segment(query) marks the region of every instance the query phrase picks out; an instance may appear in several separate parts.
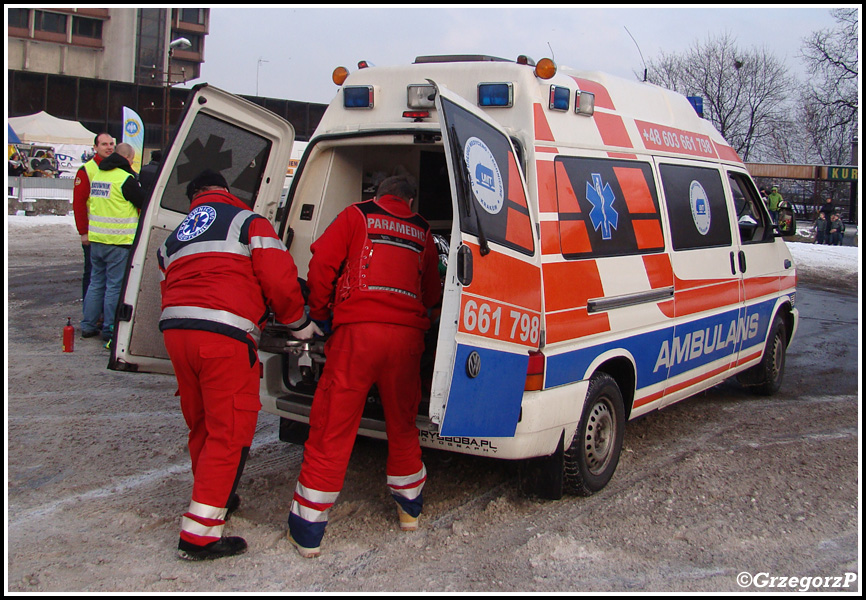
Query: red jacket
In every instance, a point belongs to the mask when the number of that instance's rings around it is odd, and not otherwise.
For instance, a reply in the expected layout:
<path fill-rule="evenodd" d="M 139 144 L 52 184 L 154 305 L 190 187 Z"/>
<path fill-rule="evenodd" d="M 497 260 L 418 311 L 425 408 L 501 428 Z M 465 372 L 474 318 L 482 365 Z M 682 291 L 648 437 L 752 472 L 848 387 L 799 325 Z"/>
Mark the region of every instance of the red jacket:
<path fill-rule="evenodd" d="M 87 203 L 90 196 L 90 181 L 85 167 L 82 165 L 77 172 L 74 184 L 73 199 L 73 209 L 76 228 L 80 236 L 88 234 L 89 228 L 89 223 Z M 98 166 L 103 159 L 97 154 L 92 158 Z"/>
<path fill-rule="evenodd" d="M 348 323 L 375 322 L 405 325 L 425 330 L 431 325 L 426 311 L 440 301 L 441 287 L 438 271 L 438 254 L 426 221 L 411 211 L 407 203 L 398 197 L 387 195 L 377 200 L 358 203 L 346 208 L 311 246 L 313 256 L 310 262 L 308 277 L 310 315 L 313 319 L 324 320 L 330 318 L 333 309 L 333 327 Z"/>
<path fill-rule="evenodd" d="M 257 344 L 260 331 L 267 318 L 266 306 L 270 306 L 279 322 L 297 326 L 307 321 L 295 262 L 267 219 L 249 210 L 246 204 L 227 192 L 215 191 L 201 194 L 192 202 L 190 214 L 167 239 L 158 252 L 159 266 L 165 277 L 161 284 L 163 312 L 160 321 L 160 329 L 194 329 L 212 331 L 248 341 L 247 335 Z"/>

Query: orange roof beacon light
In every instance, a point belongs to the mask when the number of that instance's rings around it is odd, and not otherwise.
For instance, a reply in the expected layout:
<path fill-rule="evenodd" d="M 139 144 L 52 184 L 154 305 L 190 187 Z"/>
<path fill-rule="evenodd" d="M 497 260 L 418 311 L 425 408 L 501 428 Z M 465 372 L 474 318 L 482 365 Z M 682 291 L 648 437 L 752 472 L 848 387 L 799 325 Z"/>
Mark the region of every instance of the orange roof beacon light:
<path fill-rule="evenodd" d="M 550 79 L 556 74 L 557 70 L 555 62 L 552 59 L 544 58 L 539 60 L 536 66 L 535 71 L 536 76 L 542 79 Z"/>
<path fill-rule="evenodd" d="M 349 71 L 345 67 L 339 66 L 335 68 L 332 74 L 332 80 L 336 85 L 341 86 L 349 75 Z"/>

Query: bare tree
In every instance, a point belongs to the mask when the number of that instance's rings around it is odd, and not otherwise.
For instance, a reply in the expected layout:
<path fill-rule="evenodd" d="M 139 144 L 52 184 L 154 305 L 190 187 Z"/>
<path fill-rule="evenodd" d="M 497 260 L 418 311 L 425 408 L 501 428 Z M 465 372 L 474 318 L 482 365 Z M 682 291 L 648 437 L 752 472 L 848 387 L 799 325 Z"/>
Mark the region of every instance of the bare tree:
<path fill-rule="evenodd" d="M 819 160 L 826 164 L 846 164 L 850 159 L 850 144 L 856 127 L 859 104 L 859 28 L 858 8 L 838 8 L 830 11 L 837 22 L 836 28 L 816 32 L 805 39 L 802 49 L 803 58 L 812 77 L 799 102 L 798 116 L 804 127 L 813 160 Z"/>
<path fill-rule="evenodd" d="M 790 127 L 788 99 L 793 84 L 785 66 L 765 49 L 743 49 L 738 47 L 733 36 L 727 34 L 695 43 L 683 54 L 663 53 L 657 60 L 650 60 L 648 67 L 648 81 L 690 96 L 703 97 L 704 114 L 739 154 L 744 161 L 757 158 L 761 155 L 774 154 L 775 140 L 782 139 L 786 128 Z"/>

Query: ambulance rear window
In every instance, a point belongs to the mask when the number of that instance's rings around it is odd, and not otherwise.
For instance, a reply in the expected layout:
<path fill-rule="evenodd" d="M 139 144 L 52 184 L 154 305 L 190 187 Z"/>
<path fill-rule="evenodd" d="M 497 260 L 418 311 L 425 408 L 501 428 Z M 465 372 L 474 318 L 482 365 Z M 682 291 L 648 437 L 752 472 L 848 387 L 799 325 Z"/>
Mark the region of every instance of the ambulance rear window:
<path fill-rule="evenodd" d="M 259 190 L 264 169 L 271 150 L 271 141 L 259 135 L 203 113 L 199 113 L 196 117 L 172 172 L 161 202 L 163 208 L 186 214 L 189 210 L 190 202 L 186 195 L 186 188 L 189 182 L 202 171 L 208 168 L 220 172 L 230 185 L 230 192 L 252 208 Z"/>

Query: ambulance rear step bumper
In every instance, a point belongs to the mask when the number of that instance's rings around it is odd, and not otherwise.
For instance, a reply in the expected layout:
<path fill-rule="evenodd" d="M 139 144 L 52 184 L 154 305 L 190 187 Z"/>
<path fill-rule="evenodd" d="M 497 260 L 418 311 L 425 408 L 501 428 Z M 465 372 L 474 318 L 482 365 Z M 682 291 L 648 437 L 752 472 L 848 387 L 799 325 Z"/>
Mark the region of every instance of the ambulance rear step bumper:
<path fill-rule="evenodd" d="M 292 415 L 292 419 L 308 423 L 311 408 L 312 398 L 308 396 L 296 394 L 290 394 L 276 398 L 275 405 L 278 410 Z M 377 437 L 385 440 L 385 426 L 384 417 L 368 413 L 376 413 L 375 408 L 368 405 L 361 420 L 360 429 L 371 432 Z M 416 427 L 424 431 L 438 431 L 438 427 L 426 416 L 419 414 L 416 418 Z"/>

